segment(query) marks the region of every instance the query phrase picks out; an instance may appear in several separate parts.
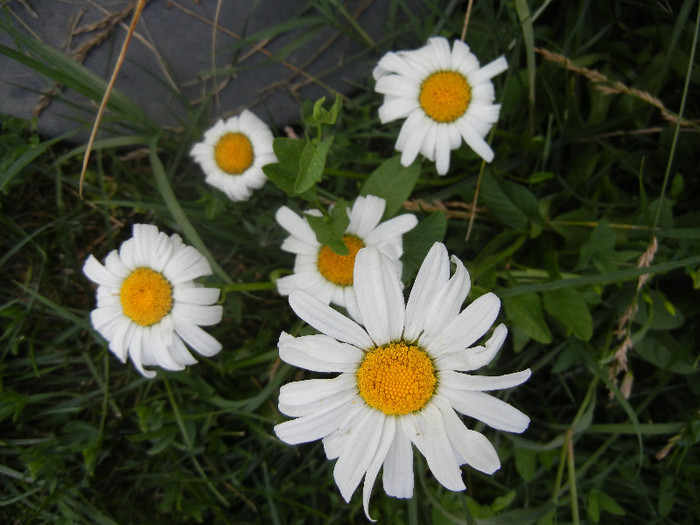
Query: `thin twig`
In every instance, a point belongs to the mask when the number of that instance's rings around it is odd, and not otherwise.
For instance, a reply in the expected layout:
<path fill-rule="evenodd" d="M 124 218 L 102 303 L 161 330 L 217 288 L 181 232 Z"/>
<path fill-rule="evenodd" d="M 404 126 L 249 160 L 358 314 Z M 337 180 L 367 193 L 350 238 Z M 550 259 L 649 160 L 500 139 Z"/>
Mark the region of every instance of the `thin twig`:
<path fill-rule="evenodd" d="M 130 41 L 147 0 L 139 0 L 135 8 L 133 17 L 112 74 L 99 107 L 86 149 L 81 170 L 79 185 L 79 195 L 82 200 L 83 197 L 83 187 L 84 179 L 88 164 L 90 155 L 102 117 L 119 72 L 123 63 L 126 52 Z"/>

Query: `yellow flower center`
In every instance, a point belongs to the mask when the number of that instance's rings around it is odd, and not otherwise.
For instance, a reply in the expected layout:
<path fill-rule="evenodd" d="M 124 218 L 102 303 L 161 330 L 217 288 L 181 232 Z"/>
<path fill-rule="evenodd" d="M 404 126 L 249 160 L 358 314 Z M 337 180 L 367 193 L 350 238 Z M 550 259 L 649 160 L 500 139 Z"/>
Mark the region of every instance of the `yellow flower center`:
<path fill-rule="evenodd" d="M 149 268 L 142 267 L 135 270 L 124 280 L 120 290 L 120 299 L 124 314 L 141 326 L 149 326 L 157 323 L 168 314 L 171 309 L 173 300 L 172 295 L 172 286 L 163 275 Z"/>
<path fill-rule="evenodd" d="M 253 147 L 248 137 L 242 133 L 232 133 L 230 132 L 223 135 L 219 140 L 215 147 L 215 160 L 220 169 L 226 173 L 232 175 L 240 175 L 252 165 L 254 158 L 254 154 Z"/>
<path fill-rule="evenodd" d="M 333 283 L 342 286 L 349 286 L 353 284 L 353 274 L 355 258 L 359 250 L 364 247 L 363 241 L 355 235 L 349 234 L 343 235 L 343 240 L 350 252 L 345 255 L 339 255 L 326 245 L 322 246 L 319 253 L 317 263 L 319 271 L 324 278 Z"/>
<path fill-rule="evenodd" d="M 455 121 L 464 114 L 468 107 L 471 99 L 471 89 L 465 77 L 460 73 L 453 71 L 443 71 L 432 74 L 422 83 L 419 96 L 420 105 L 428 116 L 437 122 L 448 123 Z"/>
<path fill-rule="evenodd" d="M 404 415 L 421 409 L 433 395 L 437 381 L 432 361 L 424 351 L 416 346 L 410 346 L 402 341 L 373 349 L 365 357 L 356 374 L 360 395 L 372 407 L 388 415 Z"/>

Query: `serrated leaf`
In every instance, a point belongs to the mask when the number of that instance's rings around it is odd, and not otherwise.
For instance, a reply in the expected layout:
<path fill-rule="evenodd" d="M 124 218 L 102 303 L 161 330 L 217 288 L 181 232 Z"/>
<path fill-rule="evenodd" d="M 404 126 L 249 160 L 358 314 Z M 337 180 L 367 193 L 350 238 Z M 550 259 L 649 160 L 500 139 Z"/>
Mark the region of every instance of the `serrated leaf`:
<path fill-rule="evenodd" d="M 331 136 L 321 141 L 315 145 L 311 142 L 307 142 L 304 147 L 300 156 L 299 163 L 298 176 L 294 186 L 294 193 L 299 194 L 311 189 L 314 185 L 320 181 L 322 177 L 328 151 L 335 137 Z"/>
<path fill-rule="evenodd" d="M 520 295 L 503 298 L 503 303 L 506 314 L 511 323 L 530 338 L 541 343 L 550 343 L 552 339 L 550 331 L 544 319 L 539 296 L 534 293 L 525 293 Z"/>
<path fill-rule="evenodd" d="M 583 341 L 587 341 L 591 338 L 593 330 L 591 313 L 581 293 L 572 288 L 563 288 L 561 289 L 543 292 L 542 297 L 545 310 L 553 317 L 562 323 L 568 332 Z"/>
<path fill-rule="evenodd" d="M 376 169 L 372 173 L 365 182 L 360 192 L 361 196 L 372 195 L 382 198 L 387 202 L 383 218 L 385 220 L 394 216 L 411 194 L 420 174 L 420 165 L 418 160 L 408 167 L 401 166 L 399 155 L 384 162 Z"/>
<path fill-rule="evenodd" d="M 347 203 L 341 198 L 332 209 L 329 217 L 320 217 L 307 214 L 306 218 L 316 235 L 317 241 L 322 245 L 327 246 L 339 255 L 347 255 L 349 251 L 343 239 L 343 235 L 345 232 L 349 223 L 349 217 L 347 213 Z"/>
<path fill-rule="evenodd" d="M 437 241 L 442 241 L 446 232 L 447 224 L 447 220 L 444 212 L 435 212 L 419 222 L 415 228 L 403 235 L 404 253 L 402 257 L 403 265 L 403 278 L 406 282 L 416 273 L 426 255 L 432 246 Z"/>

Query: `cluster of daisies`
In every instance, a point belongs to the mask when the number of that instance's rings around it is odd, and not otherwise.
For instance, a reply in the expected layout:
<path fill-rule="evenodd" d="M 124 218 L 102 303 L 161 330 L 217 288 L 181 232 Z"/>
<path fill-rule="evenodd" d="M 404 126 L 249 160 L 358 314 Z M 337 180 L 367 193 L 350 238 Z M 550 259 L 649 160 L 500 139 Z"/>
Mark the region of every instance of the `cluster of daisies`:
<path fill-rule="evenodd" d="M 500 309 L 500 300 L 490 292 L 461 309 L 470 289 L 470 274 L 458 258 L 449 256 L 444 245 L 437 241 L 427 254 L 405 302 L 402 281 L 403 234 L 417 226 L 415 215 L 403 214 L 382 222 L 386 201 L 371 194 L 357 198 L 347 211 L 349 222 L 343 237 L 348 253 L 343 255 L 320 243 L 306 218 L 283 205 L 276 213 L 277 223 L 290 234 L 280 248 L 295 255 L 294 272 L 277 280 L 278 293 L 287 297 L 294 312 L 319 333 L 296 337 L 283 331 L 278 344 L 280 359 L 297 367 L 335 376 L 295 381 L 280 388 L 279 411 L 293 418 L 274 427 L 279 439 L 292 445 L 321 439 L 328 460 L 336 459 L 334 477 L 343 498 L 348 502 L 363 479 L 363 504 L 368 519 L 370 494 L 381 469 L 384 492 L 399 499 L 412 497 L 414 485 L 412 444 L 422 453 L 435 478 L 449 490 L 465 490 L 460 467 L 465 464 L 490 475 L 501 466 L 496 451 L 483 435 L 467 428 L 458 413 L 477 419 L 492 428 L 520 433 L 530 425 L 528 416 L 486 392 L 514 387 L 529 379 L 530 370 L 495 377 L 469 374 L 491 363 L 508 334 L 504 324 L 497 325 L 481 345 L 477 344 L 492 328 Z M 168 236 L 153 225 L 135 224 L 132 236 L 100 263 L 92 254 L 84 264 L 84 274 L 97 285 L 97 308 L 90 313 L 93 326 L 109 343 L 109 349 L 122 362 L 129 360 L 146 378 L 155 376 L 154 366 L 175 372 L 197 362 L 190 350 L 207 357 L 215 356 L 223 346 L 202 327 L 220 323 L 223 312 L 217 288 L 204 287 L 196 280 L 213 272 L 206 258 L 176 235 Z M 490 79 L 508 67 L 503 56 L 482 67 L 464 42 L 433 38 L 419 50 L 386 53 L 375 68 L 376 90 L 385 96 L 378 113 L 382 123 L 405 118 L 396 143 L 403 165 L 409 166 L 419 154 L 434 162 L 440 176 L 449 171 L 450 153 L 464 142 L 487 162 L 495 155 L 484 138 L 500 114 Z M 262 166 L 276 161 L 271 130 L 247 109 L 237 116 L 217 123 L 190 152 L 206 174 L 206 182 L 224 192 L 233 202 L 246 200 L 267 181 Z"/>

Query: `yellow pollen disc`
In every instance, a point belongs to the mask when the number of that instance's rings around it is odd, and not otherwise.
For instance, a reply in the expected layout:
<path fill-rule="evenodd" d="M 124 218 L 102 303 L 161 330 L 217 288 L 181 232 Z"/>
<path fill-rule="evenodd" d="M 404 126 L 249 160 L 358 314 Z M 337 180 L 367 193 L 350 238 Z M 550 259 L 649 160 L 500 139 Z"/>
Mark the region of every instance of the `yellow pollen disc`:
<path fill-rule="evenodd" d="M 215 160 L 220 169 L 226 173 L 232 175 L 239 175 L 246 171 L 252 165 L 254 158 L 254 153 L 252 144 L 248 137 L 242 133 L 232 133 L 230 132 L 223 135 L 219 140 L 215 147 Z"/>
<path fill-rule="evenodd" d="M 346 255 L 339 255 L 326 245 L 322 246 L 319 253 L 317 263 L 319 271 L 324 278 L 337 285 L 344 286 L 349 286 L 353 284 L 353 274 L 355 258 L 359 250 L 364 247 L 363 241 L 355 235 L 349 234 L 343 235 L 343 240 L 350 252 Z"/>
<path fill-rule="evenodd" d="M 170 312 L 173 300 L 172 295 L 172 287 L 162 274 L 151 269 L 142 267 L 135 270 L 124 280 L 120 290 L 120 299 L 124 314 L 138 324 L 142 326 L 149 326 L 158 322 Z"/>
<path fill-rule="evenodd" d="M 454 71 L 444 71 L 432 74 L 422 83 L 419 96 L 420 105 L 428 116 L 437 122 L 448 123 L 455 121 L 464 114 L 468 107 L 471 99 L 471 89 L 465 77 L 461 74 Z"/>
<path fill-rule="evenodd" d="M 360 395 L 372 407 L 388 415 L 404 415 L 421 409 L 433 395 L 437 381 L 432 361 L 426 353 L 418 347 L 406 345 L 403 341 L 376 348 L 366 355 L 356 374 Z"/>

